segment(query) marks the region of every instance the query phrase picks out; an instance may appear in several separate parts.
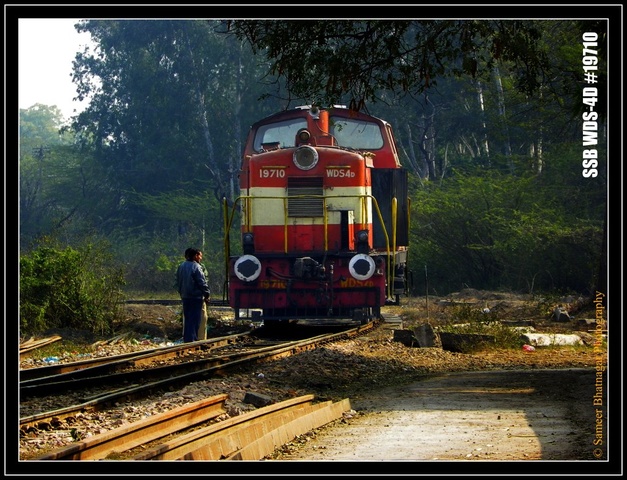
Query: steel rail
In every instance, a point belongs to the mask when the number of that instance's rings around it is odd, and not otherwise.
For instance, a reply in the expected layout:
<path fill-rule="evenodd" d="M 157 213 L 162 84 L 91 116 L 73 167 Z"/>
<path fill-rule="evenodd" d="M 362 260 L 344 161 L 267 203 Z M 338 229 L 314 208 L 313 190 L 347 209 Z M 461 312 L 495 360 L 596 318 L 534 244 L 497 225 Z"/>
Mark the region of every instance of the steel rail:
<path fill-rule="evenodd" d="M 167 351 L 164 355 L 153 354 L 124 360 L 79 371 L 80 375 L 76 376 L 76 372 L 40 379 L 36 382 L 24 382 L 20 384 L 20 394 L 22 398 L 60 393 L 73 389 L 74 390 L 91 386 L 116 385 L 177 376 L 181 371 L 191 373 L 226 364 L 240 358 L 245 359 L 254 355 L 300 344 L 303 341 L 291 341 L 265 347 L 245 346 L 247 350 L 227 354 L 219 353 L 212 357 L 137 370 L 132 368 L 160 360 L 180 356 L 181 350 Z M 311 341 L 326 336 L 322 335 L 307 340 Z M 120 372 L 115 371 L 129 368 L 133 370 Z"/>
<path fill-rule="evenodd" d="M 272 405 L 210 425 L 155 446 L 133 456 L 131 460 L 260 460 L 278 447 L 299 435 L 337 419 L 346 411 L 350 410 L 350 401 L 346 399 L 336 403 L 329 401 L 313 404 L 314 395 L 307 395 Z"/>
<path fill-rule="evenodd" d="M 343 332 L 327 335 L 322 335 L 305 340 L 292 342 L 277 346 L 272 346 L 251 352 L 234 354 L 242 357 L 215 365 L 210 366 L 175 376 L 139 385 L 135 385 L 117 390 L 81 403 L 63 408 L 21 418 L 20 423 L 21 428 L 25 429 L 75 416 L 78 412 L 101 410 L 110 404 L 123 398 L 131 399 L 144 397 L 151 392 L 184 383 L 199 381 L 241 365 L 254 362 L 263 361 L 294 355 L 300 352 L 316 348 L 322 344 L 341 339 L 360 335 L 374 327 L 374 322 L 369 323 Z M 214 362 L 220 359 L 211 359 L 207 362 Z"/>
<path fill-rule="evenodd" d="M 95 374 L 106 375 L 126 368 L 130 365 L 136 365 L 148 364 L 159 359 L 176 357 L 202 350 L 210 350 L 234 344 L 251 334 L 251 330 L 240 334 L 214 338 L 172 346 L 168 346 L 122 354 L 114 356 L 102 357 L 69 363 L 29 369 L 20 369 L 20 388 L 59 381 L 69 378 L 73 379 L 86 378 Z"/>

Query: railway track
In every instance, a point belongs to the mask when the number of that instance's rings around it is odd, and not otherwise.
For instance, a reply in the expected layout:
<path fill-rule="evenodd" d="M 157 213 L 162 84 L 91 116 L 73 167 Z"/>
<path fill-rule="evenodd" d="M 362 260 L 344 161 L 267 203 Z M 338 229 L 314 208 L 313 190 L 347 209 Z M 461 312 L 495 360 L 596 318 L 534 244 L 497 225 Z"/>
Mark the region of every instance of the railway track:
<path fill-rule="evenodd" d="M 33 428 L 46 428 L 82 412 L 101 410 L 122 399 L 129 400 L 141 398 L 156 392 L 203 380 L 219 374 L 225 375 L 228 370 L 249 364 L 297 354 L 303 351 L 316 348 L 326 343 L 360 335 L 372 329 L 376 324 L 371 323 L 354 328 L 350 328 L 337 333 L 325 334 L 298 340 L 276 341 L 269 342 L 265 339 L 249 345 L 244 345 L 247 335 L 238 335 L 141 352 L 134 356 L 125 355 L 121 358 L 110 357 L 104 364 L 100 358 L 97 365 L 92 365 L 88 362 L 80 362 L 82 368 L 66 364 L 63 368 L 68 370 L 61 373 L 50 375 L 30 373 L 31 378 L 20 381 L 21 411 L 27 410 L 26 403 L 32 397 L 30 409 L 37 408 L 37 397 L 46 396 L 46 405 L 50 404 L 55 394 L 71 392 L 72 401 L 63 395 L 59 396 L 62 407 L 30 414 L 20 418 L 20 428 L 26 430 Z M 216 349 L 216 353 L 200 359 L 189 360 L 190 354 Z M 225 352 L 224 347 L 237 344 L 242 347 L 234 352 Z M 188 359 L 165 365 L 161 362 L 184 359 Z M 221 349 L 216 348 L 218 344 L 223 345 Z"/>
<path fill-rule="evenodd" d="M 52 393 L 73 387 L 75 382 L 80 380 L 83 386 L 88 384 L 91 377 L 99 382 L 114 383 L 112 376 L 128 370 L 167 361 L 183 360 L 191 356 L 209 353 L 214 350 L 243 343 L 250 338 L 250 331 L 240 334 L 166 347 L 162 347 L 123 354 L 115 356 L 96 358 L 75 362 L 21 370 L 20 375 L 20 391 L 22 398 L 32 395 Z"/>
<path fill-rule="evenodd" d="M 218 395 L 159 415 L 52 451 L 35 458 L 36 460 L 259 460 L 296 436 L 335 420 L 351 408 L 349 399 L 334 403 L 329 401 L 314 404 L 314 395 L 307 395 L 264 407 L 248 413 L 219 422 L 210 422 L 224 412 L 225 395 Z"/>

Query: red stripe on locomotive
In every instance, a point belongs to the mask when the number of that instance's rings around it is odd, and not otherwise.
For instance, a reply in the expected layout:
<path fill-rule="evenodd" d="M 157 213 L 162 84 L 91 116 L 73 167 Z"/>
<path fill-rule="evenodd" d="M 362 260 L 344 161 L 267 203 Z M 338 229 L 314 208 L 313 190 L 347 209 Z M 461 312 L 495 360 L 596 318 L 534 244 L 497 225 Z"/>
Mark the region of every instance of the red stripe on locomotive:
<path fill-rule="evenodd" d="M 349 259 L 334 259 L 334 270 L 333 293 L 331 293 L 331 285 L 326 285 L 322 282 L 305 281 L 294 278 L 290 261 L 273 258 L 274 259 L 262 259 L 263 267 L 258 278 L 251 282 L 242 282 L 233 274 L 230 279 L 230 296 L 237 304 L 239 308 L 262 308 L 269 309 L 292 308 L 338 308 L 354 306 L 367 307 L 375 307 L 385 304 L 385 275 L 382 274 L 384 265 L 379 266 L 383 269 L 378 273 L 365 280 L 359 280 L 353 277 L 349 271 Z M 234 259 L 231 263 L 231 271 L 234 271 Z"/>
<path fill-rule="evenodd" d="M 305 172 L 297 168 L 292 162 L 293 150 L 288 150 L 262 153 L 253 155 L 247 162 L 247 168 L 240 176 L 242 190 L 256 186 L 271 187 L 285 187 L 287 178 L 296 176 L 301 177 L 319 177 L 324 179 L 325 188 L 353 186 L 371 186 L 370 172 L 362 156 L 356 153 L 329 148 L 318 148 L 318 155 L 325 160 L 320 162 L 313 168 Z"/>
<path fill-rule="evenodd" d="M 283 225 L 255 226 L 253 231 L 255 236 L 255 254 L 280 253 L 302 254 L 312 251 L 321 254 L 325 251 L 325 226 L 312 224 L 295 226 L 291 225 L 284 227 Z M 339 251 L 343 237 L 342 226 L 338 224 L 326 226 L 328 249 L 334 251 Z M 354 228 L 351 227 L 345 239 L 348 243 L 348 249 L 354 250 Z M 287 246 L 285 241 L 287 237 Z"/>

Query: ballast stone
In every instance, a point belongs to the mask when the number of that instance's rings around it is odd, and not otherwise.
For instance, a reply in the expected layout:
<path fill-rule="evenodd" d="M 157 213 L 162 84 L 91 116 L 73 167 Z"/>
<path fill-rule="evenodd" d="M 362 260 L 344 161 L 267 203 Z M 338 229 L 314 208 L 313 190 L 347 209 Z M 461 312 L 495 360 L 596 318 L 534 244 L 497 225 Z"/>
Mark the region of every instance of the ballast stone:
<path fill-rule="evenodd" d="M 254 392 L 247 392 L 244 397 L 243 402 L 247 404 L 250 404 L 258 408 L 266 406 L 271 404 L 272 400 L 269 396 Z"/>

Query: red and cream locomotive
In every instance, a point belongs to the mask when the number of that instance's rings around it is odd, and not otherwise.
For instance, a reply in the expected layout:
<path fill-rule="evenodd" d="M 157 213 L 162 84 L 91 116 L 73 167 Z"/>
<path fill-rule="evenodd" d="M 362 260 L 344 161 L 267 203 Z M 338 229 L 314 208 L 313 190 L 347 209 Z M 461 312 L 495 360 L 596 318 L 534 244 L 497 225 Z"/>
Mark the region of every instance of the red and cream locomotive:
<path fill-rule="evenodd" d="M 238 319 L 242 310 L 252 310 L 254 315 L 265 322 L 294 322 L 311 319 L 330 321 L 345 319 L 364 323 L 380 317 L 382 305 L 399 302 L 399 295 L 407 293 L 409 226 L 410 205 L 407 192 L 407 173 L 400 163 L 391 126 L 384 120 L 339 106 L 323 109 L 313 106 L 303 106 L 272 115 L 254 124 L 247 138 L 239 176 L 241 195 L 230 208 L 225 201 L 225 231 L 229 232 L 237 211 L 241 216 L 242 255 L 233 256 L 227 232 L 225 251 L 228 301 Z"/>

